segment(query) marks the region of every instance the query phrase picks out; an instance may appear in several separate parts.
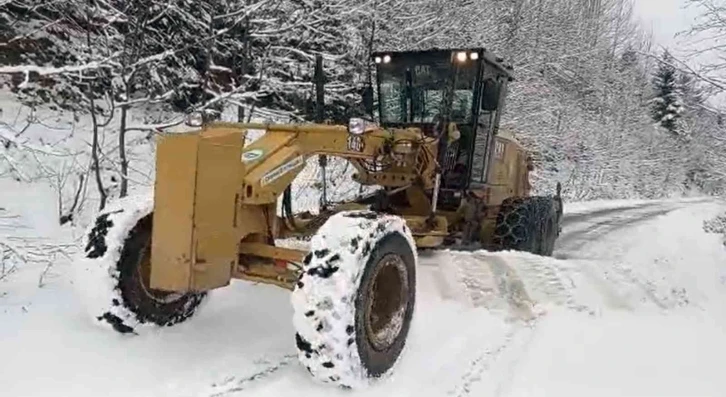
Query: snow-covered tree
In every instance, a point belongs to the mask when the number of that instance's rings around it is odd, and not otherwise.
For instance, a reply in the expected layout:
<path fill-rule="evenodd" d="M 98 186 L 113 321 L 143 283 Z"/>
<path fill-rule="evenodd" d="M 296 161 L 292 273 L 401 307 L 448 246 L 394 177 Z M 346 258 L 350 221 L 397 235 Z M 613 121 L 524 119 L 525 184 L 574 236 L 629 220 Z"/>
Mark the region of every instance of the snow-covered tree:
<path fill-rule="evenodd" d="M 673 57 L 667 50 L 663 54 L 652 79 L 654 94 L 652 101 L 652 118 L 662 127 L 674 135 L 679 135 L 683 132 L 679 125 L 679 121 L 684 110 L 683 106 L 682 93 L 679 86 L 679 75 L 677 70 L 673 65 Z"/>
<path fill-rule="evenodd" d="M 690 171 L 704 169 L 708 186 L 718 182 L 720 130 L 717 114 L 702 111 L 707 105 L 682 74 L 674 73 L 673 91 L 664 96 L 680 95 L 678 100 L 664 106 L 657 121 L 668 123 L 669 115 L 678 114 L 679 139 L 653 129 L 651 113 L 654 109 L 652 78 L 668 62 L 653 62 L 641 54 L 650 52 L 650 39 L 634 21 L 631 0 L 516 0 L 512 1 L 362 0 L 213 0 L 201 2 L 182 0 L 137 1 L 9 0 L 0 5 L 0 80 L 29 105 L 72 109 L 79 119 L 89 119 L 93 108 L 98 120 L 98 166 L 108 178 L 103 183 L 110 195 L 122 194 L 140 178 L 153 178 L 153 133 L 158 128 L 180 122 L 187 110 L 207 110 L 220 117 L 232 107 L 237 117 L 284 121 L 313 119 L 313 71 L 315 56 L 322 55 L 326 73 L 325 118 L 343 123 L 361 112 L 361 88 L 369 78 L 371 50 L 484 47 L 514 65 L 516 80 L 511 84 L 501 128 L 512 130 L 536 154 L 535 190 L 552 192 L 556 182 L 563 182 L 564 194 L 570 198 L 659 197 L 684 188 Z M 69 183 L 66 201 L 71 205 L 76 185 Z M 138 162 L 149 166 L 139 171 Z M 87 164 L 91 156 L 78 163 Z"/>
<path fill-rule="evenodd" d="M 687 53 L 690 59 L 698 57 L 700 66 L 697 70 L 684 64 L 690 74 L 705 84 L 711 94 L 721 96 L 726 95 L 726 48 L 723 44 L 723 40 L 726 35 L 726 7 L 722 0 L 687 0 L 688 5 L 696 8 L 700 13 L 698 17 L 694 19 L 693 24 L 689 29 L 679 34 L 692 38 L 691 45 Z M 721 113 L 725 112 L 722 100 L 715 105 Z"/>

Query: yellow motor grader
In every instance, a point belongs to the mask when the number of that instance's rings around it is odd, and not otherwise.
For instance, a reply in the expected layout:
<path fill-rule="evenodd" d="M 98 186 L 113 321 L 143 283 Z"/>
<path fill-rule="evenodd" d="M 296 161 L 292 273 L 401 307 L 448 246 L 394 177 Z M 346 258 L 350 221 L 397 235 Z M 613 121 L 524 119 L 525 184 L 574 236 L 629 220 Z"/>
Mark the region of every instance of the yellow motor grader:
<path fill-rule="evenodd" d="M 375 53 L 378 121 L 351 119 L 347 125 L 311 124 L 254 124 L 209 122 L 192 132 L 162 134 L 157 143 L 155 191 L 152 199 L 123 198 L 101 212 L 87 234 L 83 270 L 110 275 L 113 289 L 107 306 L 97 314 L 97 320 L 122 333 L 137 333 L 147 326 L 170 326 L 190 318 L 210 290 L 225 287 L 234 279 L 270 284 L 291 290 L 296 335 L 292 336 L 300 361 L 317 380 L 352 387 L 388 373 L 403 351 L 415 306 L 417 249 L 474 244 L 489 250 L 520 250 L 550 256 L 560 229 L 562 206 L 559 190 L 553 196 L 531 197 L 528 174 L 532 167 L 527 153 L 512 135 L 498 131 L 511 69 L 482 48 Z M 378 187 L 375 193 L 342 203 L 332 203 L 315 215 L 292 213 L 290 186 L 310 158 L 319 156 L 345 158 L 355 169 L 353 180 L 362 185 Z M 280 246 L 275 241 L 296 236 L 311 238 L 307 251 Z M 264 135 L 247 146 L 245 138 L 249 130 L 265 130 Z M 363 97 L 369 111 L 373 106 L 373 88 Z"/>

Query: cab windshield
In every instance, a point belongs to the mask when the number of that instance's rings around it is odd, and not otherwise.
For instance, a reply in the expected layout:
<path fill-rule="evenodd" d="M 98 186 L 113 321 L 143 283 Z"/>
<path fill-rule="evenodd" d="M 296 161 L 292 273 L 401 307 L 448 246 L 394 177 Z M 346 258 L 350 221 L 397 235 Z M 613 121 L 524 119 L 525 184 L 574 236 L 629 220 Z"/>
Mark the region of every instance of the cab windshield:
<path fill-rule="evenodd" d="M 444 91 L 452 82 L 452 70 L 455 66 L 447 59 L 443 61 L 434 61 L 418 64 L 395 64 L 395 61 L 390 64 L 382 65 L 378 70 L 380 88 L 379 93 L 381 119 L 382 123 L 435 123 L 442 112 L 443 108 Z M 456 68 L 455 84 L 451 111 L 450 115 L 452 121 L 463 123 L 471 123 L 472 115 L 473 95 L 476 82 L 477 63 L 470 62 Z"/>

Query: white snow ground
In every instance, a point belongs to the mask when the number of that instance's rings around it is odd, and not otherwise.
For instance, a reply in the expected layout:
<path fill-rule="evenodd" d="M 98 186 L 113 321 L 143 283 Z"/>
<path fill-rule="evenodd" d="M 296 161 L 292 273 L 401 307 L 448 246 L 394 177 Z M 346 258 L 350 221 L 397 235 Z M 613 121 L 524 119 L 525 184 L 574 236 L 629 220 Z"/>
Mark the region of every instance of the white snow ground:
<path fill-rule="evenodd" d="M 569 205 L 563 234 L 553 259 L 518 253 L 421 252 L 417 309 L 407 348 L 392 377 L 364 391 L 343 391 L 314 383 L 296 360 L 289 293 L 274 287 L 235 282 L 231 287 L 213 292 L 210 300 L 189 323 L 135 337 L 118 335 L 90 322 L 74 288 L 70 261 L 58 256 L 40 288 L 37 280 L 47 265 L 41 262 L 23 265 L 0 284 L 0 395 L 9 397 L 42 396 L 168 396 L 181 397 L 390 395 L 395 396 L 726 396 L 726 251 L 719 235 L 703 233 L 702 222 L 726 210 L 724 203 L 706 199 L 685 199 L 650 202 L 609 202 Z M 51 190 L 0 180 L 0 235 L 33 236 L 30 245 L 46 247 L 74 242 L 67 232 L 55 225 L 56 209 Z M 13 218 L 13 226 L 3 228 L 2 224 Z"/>

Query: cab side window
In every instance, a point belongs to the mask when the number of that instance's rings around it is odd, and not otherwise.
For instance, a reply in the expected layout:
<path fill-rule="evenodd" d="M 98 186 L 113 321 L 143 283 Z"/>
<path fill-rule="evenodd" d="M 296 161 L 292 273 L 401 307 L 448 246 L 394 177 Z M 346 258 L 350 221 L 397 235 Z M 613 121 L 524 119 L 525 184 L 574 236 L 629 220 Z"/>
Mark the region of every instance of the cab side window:
<path fill-rule="evenodd" d="M 487 78 L 484 82 L 482 92 L 482 96 L 481 100 L 480 105 L 481 110 L 489 112 L 497 110 L 499 103 L 500 96 L 501 92 L 501 83 L 493 78 Z"/>

